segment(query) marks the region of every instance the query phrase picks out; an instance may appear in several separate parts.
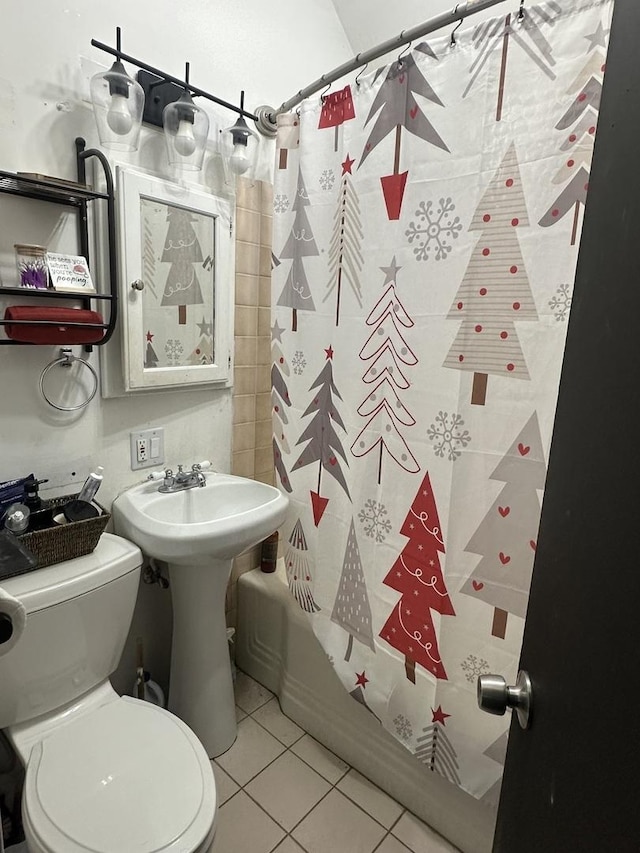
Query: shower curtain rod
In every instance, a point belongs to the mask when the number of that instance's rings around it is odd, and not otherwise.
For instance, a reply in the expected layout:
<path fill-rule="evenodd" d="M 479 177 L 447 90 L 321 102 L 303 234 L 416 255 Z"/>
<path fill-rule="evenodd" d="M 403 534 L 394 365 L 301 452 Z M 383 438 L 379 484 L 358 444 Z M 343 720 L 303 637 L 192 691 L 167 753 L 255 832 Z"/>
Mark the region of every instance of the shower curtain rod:
<path fill-rule="evenodd" d="M 402 31 L 399 35 L 357 55 L 353 58 L 320 77 L 276 109 L 265 106 L 260 107 L 256 111 L 258 117 L 256 123 L 261 133 L 268 136 L 274 136 L 276 132 L 276 118 L 278 114 L 287 112 L 311 95 L 321 90 L 340 78 L 384 55 L 423 36 L 505 1 L 506 0 L 467 0 L 467 2 L 460 3 L 450 12 L 442 13 L 415 27 Z"/>

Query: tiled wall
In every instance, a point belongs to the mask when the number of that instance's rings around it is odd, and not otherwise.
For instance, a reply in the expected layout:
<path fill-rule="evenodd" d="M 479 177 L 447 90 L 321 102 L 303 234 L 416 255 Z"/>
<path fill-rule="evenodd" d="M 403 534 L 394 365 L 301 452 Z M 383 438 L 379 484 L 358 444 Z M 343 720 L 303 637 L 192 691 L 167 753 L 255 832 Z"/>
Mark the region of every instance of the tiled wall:
<path fill-rule="evenodd" d="M 272 446 L 270 356 L 271 337 L 270 333 L 272 210 L 272 185 L 239 178 L 237 186 L 236 219 L 235 358 L 233 401 L 232 473 L 275 485 Z M 236 581 L 241 574 L 258 566 L 260 561 L 260 546 L 236 559 L 227 593 L 226 605 L 228 625 L 236 625 Z"/>

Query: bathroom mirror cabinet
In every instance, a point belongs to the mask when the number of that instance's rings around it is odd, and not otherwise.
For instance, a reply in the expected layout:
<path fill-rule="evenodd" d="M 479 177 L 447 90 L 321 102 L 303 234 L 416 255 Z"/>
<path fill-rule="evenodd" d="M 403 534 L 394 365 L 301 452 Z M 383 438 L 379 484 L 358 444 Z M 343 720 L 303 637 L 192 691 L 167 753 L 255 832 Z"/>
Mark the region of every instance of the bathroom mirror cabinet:
<path fill-rule="evenodd" d="M 234 263 L 232 229 L 232 206 L 228 200 L 181 183 L 175 183 L 125 166 L 116 166 L 117 227 L 120 291 L 122 310 L 121 393 L 209 384 L 230 385 L 232 364 Z M 118 394 L 109 378 L 110 370 L 107 362 L 104 392 L 109 396 Z"/>

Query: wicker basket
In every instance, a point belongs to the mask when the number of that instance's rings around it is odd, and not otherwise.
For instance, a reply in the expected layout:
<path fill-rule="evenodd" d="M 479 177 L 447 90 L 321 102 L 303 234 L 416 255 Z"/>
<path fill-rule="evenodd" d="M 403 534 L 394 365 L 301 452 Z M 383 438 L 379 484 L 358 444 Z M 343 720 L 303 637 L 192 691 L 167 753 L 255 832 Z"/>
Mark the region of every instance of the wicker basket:
<path fill-rule="evenodd" d="M 37 558 L 37 568 L 41 568 L 91 553 L 95 548 L 111 516 L 97 501 L 92 501 L 103 513 L 96 517 L 25 533 L 19 536 L 20 541 Z M 77 498 L 75 494 L 42 501 L 42 509 L 53 509 L 60 507 Z"/>

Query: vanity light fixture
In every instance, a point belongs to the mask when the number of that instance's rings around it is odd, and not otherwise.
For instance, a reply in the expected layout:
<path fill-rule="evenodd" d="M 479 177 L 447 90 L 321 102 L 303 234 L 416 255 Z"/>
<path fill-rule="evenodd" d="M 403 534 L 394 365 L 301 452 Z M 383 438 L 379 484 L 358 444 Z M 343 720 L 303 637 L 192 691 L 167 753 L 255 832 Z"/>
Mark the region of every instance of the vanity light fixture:
<path fill-rule="evenodd" d="M 185 80 L 186 86 L 178 99 L 167 104 L 163 111 L 163 125 L 169 164 L 189 170 L 196 171 L 201 170 L 209 128 L 209 119 L 207 113 L 194 103 L 188 87 L 189 77 L 189 63 L 186 63 Z"/>
<path fill-rule="evenodd" d="M 272 119 L 272 108 L 260 107 L 256 115 L 244 109 L 244 91 L 239 107 L 189 83 L 189 66 L 187 62 L 186 80 L 181 80 L 120 51 L 120 28 L 116 28 L 118 45 L 114 48 L 94 39 L 90 40 L 93 46 L 117 58 L 110 71 L 95 76 L 91 82 L 91 91 L 101 142 L 105 147 L 114 147 L 123 150 L 136 150 L 141 121 L 164 128 L 170 164 L 193 170 L 201 170 L 209 129 L 209 119 L 205 111 L 194 103 L 193 97 L 203 98 L 239 114 L 238 121 L 222 134 L 222 145 L 231 171 L 235 174 L 244 174 L 253 166 L 257 145 L 257 135 L 248 127 L 246 119 L 252 119 L 264 136 L 273 136 L 275 131 L 265 117 Z M 122 65 L 122 60 L 138 67 L 137 82 L 128 76 Z M 135 144 L 126 144 L 135 136 Z"/>
<path fill-rule="evenodd" d="M 255 158 L 256 134 L 250 130 L 242 112 L 233 126 L 222 131 L 223 148 L 231 170 L 236 175 L 241 175 L 247 172 L 253 164 Z M 244 91 L 241 91 L 240 108 L 244 108 Z"/>
<path fill-rule="evenodd" d="M 116 59 L 108 71 L 98 73 L 91 78 L 90 85 L 91 98 L 101 145 L 106 148 L 123 151 L 132 151 L 137 150 L 144 105 L 144 93 L 141 85 L 128 74 L 120 58 L 121 35 L 120 28 L 116 27 Z"/>

